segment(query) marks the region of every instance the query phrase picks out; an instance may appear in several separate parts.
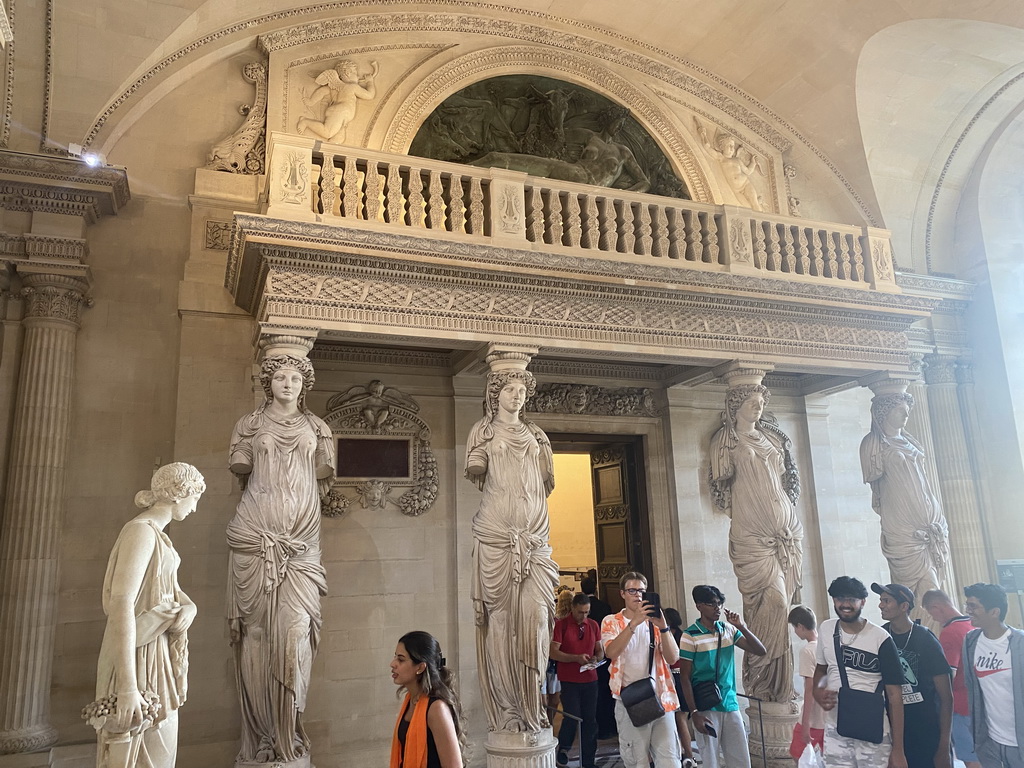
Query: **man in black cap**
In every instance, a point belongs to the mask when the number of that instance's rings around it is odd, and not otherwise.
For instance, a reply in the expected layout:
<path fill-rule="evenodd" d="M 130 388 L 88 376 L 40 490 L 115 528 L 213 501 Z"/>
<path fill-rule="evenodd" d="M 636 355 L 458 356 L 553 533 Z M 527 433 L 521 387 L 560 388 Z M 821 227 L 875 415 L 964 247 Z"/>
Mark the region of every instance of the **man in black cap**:
<path fill-rule="evenodd" d="M 871 590 L 880 596 L 879 606 L 881 617 L 888 622 L 882 626 L 890 635 L 899 655 L 903 672 L 902 698 L 904 707 L 904 747 L 908 768 L 951 768 L 950 737 L 953 705 L 950 668 L 937 638 L 928 628 L 912 621 L 909 615 L 915 603 L 914 593 L 905 585 L 872 583 Z"/>

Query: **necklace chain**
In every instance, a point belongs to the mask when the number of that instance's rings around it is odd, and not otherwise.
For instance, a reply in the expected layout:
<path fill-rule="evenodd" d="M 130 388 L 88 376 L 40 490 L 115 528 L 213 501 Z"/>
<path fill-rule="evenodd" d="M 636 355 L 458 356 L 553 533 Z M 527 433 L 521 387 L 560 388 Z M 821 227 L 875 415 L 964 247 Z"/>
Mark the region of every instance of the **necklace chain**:
<path fill-rule="evenodd" d="M 913 631 L 915 625 L 912 622 L 911 628 L 907 634 L 907 638 L 905 641 L 903 646 L 901 647 L 897 645 L 897 649 L 901 654 L 906 649 L 909 644 Z M 894 635 L 893 640 L 894 645 L 896 644 Z"/>

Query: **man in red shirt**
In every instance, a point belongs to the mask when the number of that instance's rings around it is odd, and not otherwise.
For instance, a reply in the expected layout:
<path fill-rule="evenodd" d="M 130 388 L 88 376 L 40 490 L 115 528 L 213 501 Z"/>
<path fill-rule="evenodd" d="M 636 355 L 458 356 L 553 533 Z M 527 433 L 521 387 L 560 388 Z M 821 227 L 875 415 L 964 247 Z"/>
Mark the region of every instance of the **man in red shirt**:
<path fill-rule="evenodd" d="M 600 629 L 595 621 L 589 619 L 590 599 L 586 594 L 575 594 L 570 614 L 556 622 L 550 647 L 549 657 L 557 662 L 557 676 L 561 684 L 562 704 L 564 711 L 581 719 L 581 768 L 596 768 L 597 728 L 596 714 L 598 691 L 597 672 L 593 668 L 582 671 L 581 667 L 589 665 L 604 658 Z M 577 720 L 564 716 L 558 735 L 558 748 L 556 764 L 561 768 L 568 765 L 568 753 L 576 738 Z"/>
<path fill-rule="evenodd" d="M 953 705 L 952 738 L 956 757 L 965 763 L 968 768 L 982 768 L 974 749 L 967 693 L 961 656 L 965 636 L 974 628 L 969 617 L 962 614 L 954 607 L 949 596 L 941 590 L 928 590 L 922 597 L 922 606 L 942 628 L 939 639 L 947 662 L 955 672 L 953 683 Z"/>

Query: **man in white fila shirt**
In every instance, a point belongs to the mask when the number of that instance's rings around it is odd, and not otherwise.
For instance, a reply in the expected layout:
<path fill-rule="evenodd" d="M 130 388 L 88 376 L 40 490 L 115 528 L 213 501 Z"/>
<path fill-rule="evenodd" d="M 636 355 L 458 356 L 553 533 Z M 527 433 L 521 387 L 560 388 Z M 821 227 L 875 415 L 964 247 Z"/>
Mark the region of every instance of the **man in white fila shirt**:
<path fill-rule="evenodd" d="M 1007 596 L 1002 587 L 992 584 L 978 583 L 965 588 L 965 610 L 976 629 L 966 636 L 962 655 L 976 752 L 983 768 L 1024 768 L 1024 645 L 1024 632 L 1006 625 Z"/>

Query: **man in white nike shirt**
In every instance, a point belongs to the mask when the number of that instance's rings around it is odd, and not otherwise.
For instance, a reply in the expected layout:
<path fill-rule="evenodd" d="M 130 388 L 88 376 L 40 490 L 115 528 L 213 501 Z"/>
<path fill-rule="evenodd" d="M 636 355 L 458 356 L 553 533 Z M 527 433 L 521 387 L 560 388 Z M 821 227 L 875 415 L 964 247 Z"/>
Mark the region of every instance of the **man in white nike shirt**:
<path fill-rule="evenodd" d="M 1006 592 L 999 585 L 978 583 L 965 588 L 965 611 L 976 628 L 965 637 L 962 656 L 976 751 L 983 768 L 1024 768 L 1024 652 L 1024 632 L 1007 626 L 1004 622 L 1007 608 Z"/>

